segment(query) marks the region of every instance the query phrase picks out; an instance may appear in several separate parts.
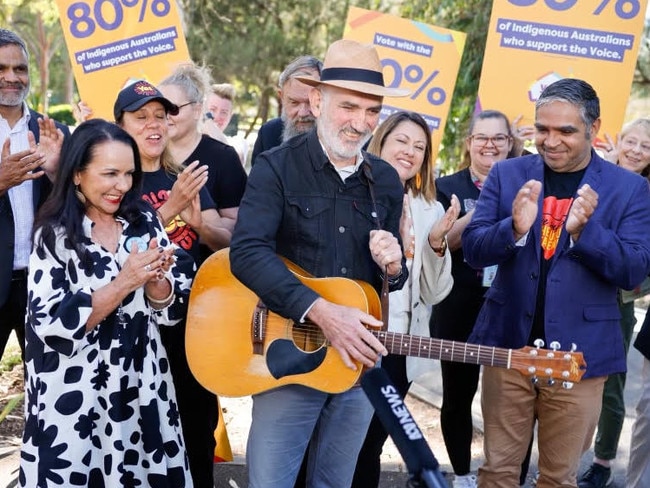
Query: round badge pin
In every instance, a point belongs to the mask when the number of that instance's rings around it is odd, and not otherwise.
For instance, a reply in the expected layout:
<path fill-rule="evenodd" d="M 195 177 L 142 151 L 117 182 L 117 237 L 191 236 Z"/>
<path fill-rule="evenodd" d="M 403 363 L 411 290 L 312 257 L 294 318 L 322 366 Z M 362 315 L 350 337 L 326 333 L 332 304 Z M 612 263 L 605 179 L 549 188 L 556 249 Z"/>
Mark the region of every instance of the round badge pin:
<path fill-rule="evenodd" d="M 136 244 L 137 245 L 138 251 L 143 252 L 141 251 L 146 251 L 148 247 L 147 243 L 143 238 L 139 237 L 131 237 L 126 240 L 125 245 L 126 250 L 130 253 L 134 244 Z"/>

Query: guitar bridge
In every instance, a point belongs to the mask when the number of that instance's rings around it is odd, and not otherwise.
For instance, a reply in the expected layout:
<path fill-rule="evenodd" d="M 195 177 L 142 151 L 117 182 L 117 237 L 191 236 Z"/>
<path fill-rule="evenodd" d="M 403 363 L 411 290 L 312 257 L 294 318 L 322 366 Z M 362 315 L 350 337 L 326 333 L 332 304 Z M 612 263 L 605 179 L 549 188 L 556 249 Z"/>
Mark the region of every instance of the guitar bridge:
<path fill-rule="evenodd" d="M 259 355 L 263 355 L 264 351 L 264 344 L 266 331 L 266 327 L 268 315 L 268 309 L 264 303 L 260 300 L 259 300 L 253 312 L 251 320 L 251 339 L 253 354 Z"/>

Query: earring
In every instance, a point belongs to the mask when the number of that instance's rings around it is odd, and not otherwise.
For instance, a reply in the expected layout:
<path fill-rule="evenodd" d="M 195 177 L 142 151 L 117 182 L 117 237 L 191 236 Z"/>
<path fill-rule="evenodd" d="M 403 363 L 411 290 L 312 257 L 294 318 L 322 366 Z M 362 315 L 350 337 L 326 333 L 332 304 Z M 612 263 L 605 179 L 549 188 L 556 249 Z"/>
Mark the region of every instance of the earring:
<path fill-rule="evenodd" d="M 420 172 L 418 172 L 415 176 L 415 188 L 418 190 L 420 190 L 422 185 L 422 178 Z"/>
<path fill-rule="evenodd" d="M 87 203 L 86 202 L 86 198 L 82 192 L 81 193 L 79 185 L 76 185 L 75 190 L 75 194 L 79 201 L 83 204 Z"/>

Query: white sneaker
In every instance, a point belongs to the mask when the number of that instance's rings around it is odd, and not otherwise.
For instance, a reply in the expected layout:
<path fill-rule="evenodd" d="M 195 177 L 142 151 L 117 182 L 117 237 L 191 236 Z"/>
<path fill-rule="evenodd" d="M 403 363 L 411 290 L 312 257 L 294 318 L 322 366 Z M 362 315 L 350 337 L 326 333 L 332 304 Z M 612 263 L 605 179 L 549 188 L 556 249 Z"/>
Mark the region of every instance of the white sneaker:
<path fill-rule="evenodd" d="M 454 488 L 477 488 L 477 479 L 475 475 L 467 474 L 469 475 L 460 476 L 456 475 L 454 478 L 453 485 Z"/>

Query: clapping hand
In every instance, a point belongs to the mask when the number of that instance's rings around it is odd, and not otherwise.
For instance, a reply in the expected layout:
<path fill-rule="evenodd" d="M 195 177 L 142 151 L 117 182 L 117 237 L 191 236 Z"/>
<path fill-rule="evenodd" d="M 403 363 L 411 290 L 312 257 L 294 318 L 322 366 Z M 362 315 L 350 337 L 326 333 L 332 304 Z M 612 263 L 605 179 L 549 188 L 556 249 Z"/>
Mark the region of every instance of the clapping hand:
<path fill-rule="evenodd" d="M 512 224 L 515 242 L 519 240 L 530 230 L 536 219 L 538 211 L 538 201 L 541 190 L 541 182 L 536 180 L 529 180 L 519 190 L 512 205 L 512 216 L 513 222 Z"/>
<path fill-rule="evenodd" d="M 598 195 L 587 183 L 577 190 L 578 196 L 573 202 L 569 211 L 566 222 L 566 230 L 571 236 L 574 242 L 577 242 L 583 229 L 593 214 L 598 204 Z"/>
<path fill-rule="evenodd" d="M 10 154 L 10 140 L 8 137 L 3 143 L 1 152 L 0 173 L 0 195 L 4 194 L 8 189 L 18 185 L 27 180 L 40 178 L 45 172 L 40 168 L 46 161 L 45 155 L 36 144 L 34 136 L 31 132 L 28 132 L 28 137 L 29 149 Z"/>
<path fill-rule="evenodd" d="M 39 148 L 45 157 L 45 162 L 41 165 L 41 169 L 45 171 L 50 179 L 53 179 L 58 167 L 61 149 L 64 139 L 64 135 L 62 131 L 56 127 L 54 120 L 45 116 L 38 119 L 39 133 Z"/>

